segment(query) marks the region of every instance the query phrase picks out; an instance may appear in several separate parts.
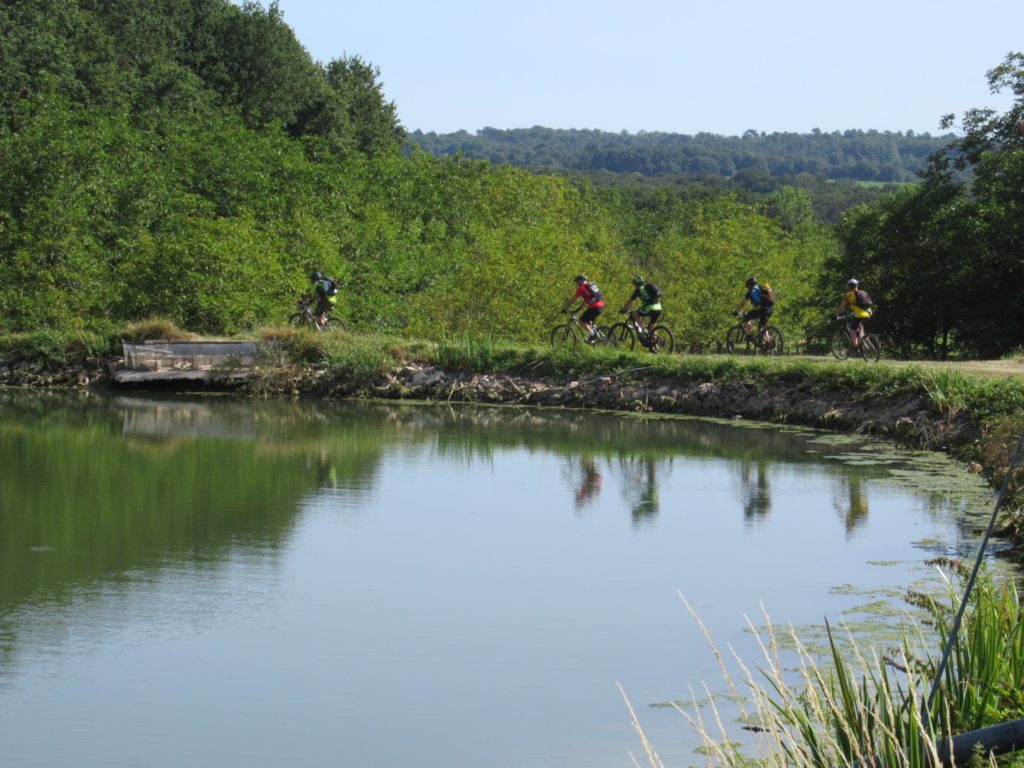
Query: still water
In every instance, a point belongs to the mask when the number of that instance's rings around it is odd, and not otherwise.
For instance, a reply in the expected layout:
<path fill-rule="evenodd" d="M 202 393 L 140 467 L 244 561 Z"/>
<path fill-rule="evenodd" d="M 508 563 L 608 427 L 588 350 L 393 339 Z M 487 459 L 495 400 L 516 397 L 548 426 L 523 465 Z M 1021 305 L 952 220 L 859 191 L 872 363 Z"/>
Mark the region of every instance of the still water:
<path fill-rule="evenodd" d="M 719 644 L 756 663 L 759 658 L 745 620 L 818 627 L 825 620 L 877 626 L 878 600 L 898 604 L 901 590 L 933 578 L 925 560 L 938 554 L 972 556 L 993 494 L 940 455 L 901 452 L 886 444 L 813 432 L 674 418 L 649 419 L 567 411 L 353 403 L 251 403 L 211 398 L 73 397 L 0 392 L 0 764 L 14 768 L 222 768 L 303 767 L 546 768 L 628 766 L 643 752 L 615 683 L 621 683 L 667 766 L 701 764 L 693 729 L 666 703 L 724 687 L 706 642 L 679 597 L 686 596 Z"/>

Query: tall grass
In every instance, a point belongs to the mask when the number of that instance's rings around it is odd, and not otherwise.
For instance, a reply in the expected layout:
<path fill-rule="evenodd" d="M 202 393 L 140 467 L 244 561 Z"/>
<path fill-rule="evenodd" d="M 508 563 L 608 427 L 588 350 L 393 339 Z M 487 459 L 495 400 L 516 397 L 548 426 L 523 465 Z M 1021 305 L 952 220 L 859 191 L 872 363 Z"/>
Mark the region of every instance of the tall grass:
<path fill-rule="evenodd" d="M 968 400 L 969 385 L 967 381 L 959 371 L 952 369 L 930 371 L 923 375 L 922 385 L 932 404 L 939 412 L 948 416 L 954 416 L 966 407 Z"/>
<path fill-rule="evenodd" d="M 70 329 L 62 331 L 42 330 L 29 333 L 19 333 L 0 336 L 0 359 L 36 363 L 51 366 L 61 366 L 90 358 L 97 358 L 120 353 L 119 342 L 112 338 L 92 331 Z"/>
<path fill-rule="evenodd" d="M 434 355 L 434 362 L 443 368 L 451 370 L 492 370 L 497 367 L 496 355 L 497 343 L 492 335 L 482 335 L 466 334 L 462 336 L 445 336 L 437 343 Z"/>
<path fill-rule="evenodd" d="M 953 582 L 943 573 L 947 602 L 917 594 L 908 595 L 909 604 L 921 610 L 906 613 L 899 646 L 890 650 L 863 649 L 850 633 L 828 628 L 829 652 L 823 659 L 810 652 L 790 628 L 788 632 L 795 659 L 780 653 L 784 638 L 766 615 L 766 629 L 751 628 L 763 654 L 756 670 L 734 655 L 737 672 L 732 672 L 690 605 L 682 601 L 704 631 L 732 695 L 741 695 L 738 726 L 757 735 L 752 737 L 732 733 L 706 683 L 705 692 L 711 702 L 709 716 L 695 703 L 690 709 L 679 708 L 685 719 L 696 729 L 710 762 L 730 768 L 757 765 L 763 768 L 865 768 L 869 767 L 922 768 L 939 765 L 954 735 L 1024 716 L 1024 625 L 1016 587 L 1010 582 L 997 585 L 985 574 L 978 580 L 948 668 L 927 718 L 921 714 L 937 668 L 935 649 L 941 646 L 961 599 Z M 629 710 L 651 768 L 663 767 L 630 705 Z M 941 561 L 952 569 L 960 583 L 967 575 L 956 563 Z"/>

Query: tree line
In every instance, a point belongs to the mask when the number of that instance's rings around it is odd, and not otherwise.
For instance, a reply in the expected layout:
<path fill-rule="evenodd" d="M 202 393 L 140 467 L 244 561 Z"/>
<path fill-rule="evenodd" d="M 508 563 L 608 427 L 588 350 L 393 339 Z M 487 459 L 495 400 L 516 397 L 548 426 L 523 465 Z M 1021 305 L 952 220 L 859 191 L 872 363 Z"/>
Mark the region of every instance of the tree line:
<path fill-rule="evenodd" d="M 799 338 L 824 319 L 850 269 L 877 285 L 888 320 L 896 303 L 920 301 L 910 289 L 898 294 L 883 279 L 906 259 L 884 228 L 898 200 L 915 199 L 917 210 L 939 202 L 939 197 L 917 198 L 921 184 L 856 209 L 833 228 L 809 185 L 766 185 L 753 167 L 740 175 L 748 186 L 611 184 L 578 174 L 541 173 L 460 155 L 441 158 L 407 144 L 396 106 L 384 98 L 377 68 L 355 56 L 319 64 L 300 45 L 277 7 L 217 0 L 35 0 L 0 6 L 0 331 L 95 328 L 158 314 L 199 332 L 235 333 L 284 320 L 315 267 L 336 276 L 342 287 L 338 311 L 352 328 L 435 338 L 466 333 L 536 341 L 573 287 L 571 276 L 583 271 L 601 284 L 613 305 L 626 300 L 631 275 L 642 271 L 665 289 L 666 316 L 684 343 L 721 337 L 748 275 L 771 282 L 779 294 L 778 323 L 790 338 Z M 976 145 L 971 132 L 948 150 L 944 177 L 974 216 L 990 212 L 988 205 L 966 205 L 987 183 L 994 190 L 1004 173 L 984 173 L 989 153 L 1010 149 Z M 893 322 L 889 329 L 913 349 L 937 349 L 925 332 Z M 980 350 L 956 325 L 946 334 L 951 344 Z M 979 225 L 971 243 L 995 233 Z M 972 170 L 981 180 L 962 181 Z"/>
<path fill-rule="evenodd" d="M 903 352 L 943 357 L 961 353 L 989 357 L 1019 352 L 1024 344 L 1024 292 L 1020 289 L 1024 273 L 1024 123 L 1024 53 L 1012 52 L 986 75 L 992 92 L 1010 91 L 1016 101 L 1005 114 L 989 109 L 970 109 L 961 119 L 962 135 L 946 148 L 932 156 L 920 183 L 891 193 L 872 205 L 850 209 L 835 230 L 842 247 L 828 267 L 831 271 L 855 272 L 874 286 L 873 297 L 885 308 L 876 321 Z M 955 117 L 945 116 L 944 125 L 952 125 Z"/>
<path fill-rule="evenodd" d="M 408 140 L 436 157 L 458 155 L 528 168 L 577 172 L 603 171 L 617 174 L 680 175 L 701 179 L 718 177 L 731 178 L 751 169 L 779 179 L 803 175 L 830 179 L 898 183 L 913 181 L 927 168 L 929 156 L 950 144 L 956 136 L 865 130 L 802 133 L 746 131 L 742 136 L 725 136 L 709 133 L 691 135 L 661 132 L 616 133 L 593 130 L 555 129 L 536 126 L 526 129 L 484 129 L 471 133 L 466 130 L 443 134 L 412 131 Z"/>

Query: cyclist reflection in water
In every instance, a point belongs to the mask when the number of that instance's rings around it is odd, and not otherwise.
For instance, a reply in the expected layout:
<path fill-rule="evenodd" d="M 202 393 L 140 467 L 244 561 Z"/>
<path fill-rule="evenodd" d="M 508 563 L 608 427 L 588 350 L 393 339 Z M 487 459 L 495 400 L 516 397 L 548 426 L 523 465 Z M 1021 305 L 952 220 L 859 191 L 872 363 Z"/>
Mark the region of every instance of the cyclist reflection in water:
<path fill-rule="evenodd" d="M 587 456 L 582 459 L 583 478 L 579 487 L 575 493 L 575 505 L 578 510 L 591 501 L 600 493 L 602 482 L 602 476 L 593 457 Z"/>
<path fill-rule="evenodd" d="M 332 461 L 323 447 L 321 447 L 318 452 L 316 459 L 316 475 L 318 485 L 322 488 L 328 487 L 335 489 L 338 487 L 336 470 Z"/>
<path fill-rule="evenodd" d="M 760 518 L 766 518 L 771 511 L 771 502 L 766 462 L 762 460 L 756 461 L 743 460 L 740 467 L 740 478 L 744 496 L 743 501 L 744 520 L 748 523 Z M 756 478 L 754 478 L 752 471 L 756 463 Z"/>
<path fill-rule="evenodd" d="M 846 479 L 847 498 L 845 503 L 835 502 L 836 511 L 843 516 L 846 533 L 851 534 L 867 520 L 869 509 L 867 493 L 860 476 L 851 476 Z"/>
<path fill-rule="evenodd" d="M 654 519 L 658 514 L 660 508 L 656 475 L 656 463 L 654 459 L 645 458 L 643 459 L 631 459 L 624 480 L 624 492 L 631 507 L 632 522 L 634 526 Z"/>

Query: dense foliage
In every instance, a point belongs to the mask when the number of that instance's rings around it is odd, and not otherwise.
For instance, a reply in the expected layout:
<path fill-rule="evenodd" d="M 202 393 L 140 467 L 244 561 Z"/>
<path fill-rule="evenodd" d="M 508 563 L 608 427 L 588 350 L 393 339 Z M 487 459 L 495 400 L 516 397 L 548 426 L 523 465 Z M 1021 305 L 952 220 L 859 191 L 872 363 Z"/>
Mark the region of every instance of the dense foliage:
<path fill-rule="evenodd" d="M 72 328 L 103 331 L 124 322 L 159 315 L 200 333 L 237 333 L 285 319 L 313 268 L 322 268 L 342 283 L 339 312 L 350 327 L 437 338 L 467 331 L 520 340 L 539 338 L 573 287 L 570 277 L 583 271 L 602 284 L 613 313 L 630 295 L 629 276 L 641 270 L 665 290 L 666 319 L 682 344 L 720 339 L 750 274 L 773 284 L 780 299 L 775 320 L 794 341 L 822 323 L 835 296 L 835 281 L 855 263 L 869 265 L 888 245 L 866 239 L 871 215 L 862 212 L 843 225 L 844 255 L 826 222 L 839 217 L 853 188 L 802 172 L 782 187 L 757 158 L 736 169 L 728 185 L 609 185 L 571 174 L 546 174 L 459 156 L 442 158 L 408 147 L 395 105 L 384 100 L 378 69 L 356 56 L 318 63 L 301 47 L 276 5 L 208 0 L 31 0 L 0 5 L 0 332 Z M 972 211 L 989 211 L 963 187 L 962 168 L 977 174 L 971 193 L 986 189 L 1012 209 L 1001 168 L 990 165 L 988 146 L 973 145 L 980 128 L 952 145 L 946 167 L 932 165 L 930 186 L 898 192 L 891 200 L 911 200 L 926 208 L 961 190 Z M 961 249 L 983 236 L 994 240 L 985 269 L 999 270 L 1014 240 L 1019 234 L 942 208 L 950 228 L 974 222 L 975 232 L 957 229 Z M 751 133 L 741 139 L 749 148 L 775 146 L 774 138 Z M 932 138 L 901 136 L 899 144 L 922 151 Z M 891 329 L 917 341 L 917 327 L 892 325 Z M 858 133 L 843 138 L 847 144 L 876 136 Z M 881 284 L 886 300 L 900 296 Z M 920 269 L 908 259 L 906 273 Z"/>
<path fill-rule="evenodd" d="M 887 196 L 875 205 L 850 211 L 837 231 L 844 247 L 831 269 L 860 276 L 883 309 L 876 320 L 905 351 L 944 356 L 953 352 L 989 356 L 1005 354 L 1024 345 L 1024 296 L 1020 288 L 1024 273 L 1024 137 L 1016 126 L 1024 115 L 1024 54 L 1012 53 L 987 75 L 992 92 L 1011 90 L 1016 103 L 1005 115 L 989 110 L 971 110 L 962 119 L 963 136 L 933 157 L 921 184 Z M 960 171 L 972 170 L 970 183 L 960 180 Z"/>
<path fill-rule="evenodd" d="M 217 0 L 34 0 L 0 8 L 3 49 L 0 84 L 0 322 L 7 331 L 100 326 L 159 314 L 197 331 L 228 333 L 283 320 L 313 267 L 321 267 L 341 280 L 340 311 L 351 326 L 434 336 L 468 330 L 512 338 L 535 338 L 573 288 L 570 277 L 583 270 L 602 283 L 612 305 L 626 302 L 631 274 L 643 268 L 666 289 L 668 313 L 682 339 L 719 334 L 749 272 L 759 271 L 775 280 L 791 322 L 805 314 L 806 288 L 832 244 L 800 198 L 762 206 L 731 197 L 610 189 L 482 162 L 400 152 L 404 135 L 394 105 L 384 102 L 376 68 L 355 57 L 319 65 L 298 43 L 277 7 Z"/>

